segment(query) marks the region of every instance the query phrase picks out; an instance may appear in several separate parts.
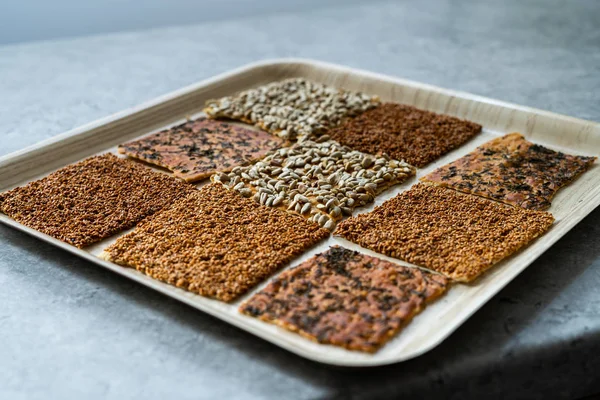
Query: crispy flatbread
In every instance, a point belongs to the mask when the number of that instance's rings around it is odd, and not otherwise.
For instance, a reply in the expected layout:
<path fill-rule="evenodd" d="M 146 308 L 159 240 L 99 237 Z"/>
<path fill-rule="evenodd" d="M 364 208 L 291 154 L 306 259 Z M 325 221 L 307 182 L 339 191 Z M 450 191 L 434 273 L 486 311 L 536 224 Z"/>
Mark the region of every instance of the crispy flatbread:
<path fill-rule="evenodd" d="M 119 152 L 152 164 L 158 165 L 173 171 L 174 175 L 189 182 L 197 181 L 208 177 L 217 171 L 228 172 L 235 167 L 248 164 L 262 157 L 270 151 L 286 145 L 286 141 L 262 131 L 248 129 L 228 123 L 205 119 L 197 119 L 119 146 Z"/>
<path fill-rule="evenodd" d="M 374 352 L 402 329 L 424 306 L 444 293 L 449 283 L 445 277 L 415 268 L 409 268 L 340 247 L 335 246 L 292 269 L 284 272 L 240 307 L 241 312 L 278 325 L 317 342 L 339 346 L 354 350 Z"/>
<path fill-rule="evenodd" d="M 547 231 L 555 220 L 549 212 L 525 210 L 445 188 L 422 184 L 417 184 L 410 189 L 385 202 L 371 212 L 352 217 L 340 223 L 334 233 L 371 250 L 394 257 L 437 271 L 457 281 L 472 281 L 493 265 L 514 253 Z"/>
<path fill-rule="evenodd" d="M 218 99 L 207 101 L 204 111 L 210 118 L 224 118 L 236 120 L 255 125 L 271 133 L 290 140 L 302 140 L 313 137 L 322 133 L 328 128 L 338 124 L 344 119 L 358 114 L 377 105 L 380 100 L 375 96 L 370 96 L 363 93 L 334 88 L 320 83 L 310 81 L 303 78 L 291 78 L 274 82 Z"/>
<path fill-rule="evenodd" d="M 434 171 L 420 180 L 528 209 L 543 210 L 550 207 L 552 199 L 558 190 L 577 178 L 581 174 L 591 167 L 597 157 L 574 156 L 551 150 L 542 146 L 531 143 L 518 133 L 512 133 L 486 143 L 467 155 Z"/>
<path fill-rule="evenodd" d="M 154 278 L 198 294 L 228 302 L 243 294 L 314 244 L 329 236 L 329 232 L 299 217 L 280 210 L 265 207 L 224 188 L 221 184 L 212 183 L 202 187 L 151 218 L 146 219 L 131 232 L 123 236 L 105 250 L 104 258 L 123 266 L 134 268 Z"/>
<path fill-rule="evenodd" d="M 403 160 L 410 164 L 420 168 L 426 165 L 466 142 L 481 131 L 482 126 L 478 124 L 451 116 L 438 114 L 402 104 L 385 103 L 353 118 L 349 118 L 336 128 L 331 129 L 328 133 L 331 138 L 354 149 L 371 154 L 386 154 L 394 159 Z"/>
<path fill-rule="evenodd" d="M 291 147 L 272 152 L 263 159 L 253 165 L 239 168 L 228 174 L 215 174 L 211 179 L 250 197 L 261 204 L 278 207 L 301 214 L 308 218 L 332 229 L 335 222 L 341 219 L 343 214 L 350 215 L 354 209 L 372 202 L 376 196 L 385 190 L 410 178 L 415 172 L 415 168 L 406 163 L 383 157 L 375 157 L 351 149 L 336 142 L 321 137 L 319 142 L 308 140 L 295 144 Z"/>
<path fill-rule="evenodd" d="M 86 246 L 130 228 L 145 217 L 154 213 L 195 189 L 193 186 L 129 160 L 119 158 L 112 154 L 91 157 L 78 163 L 67 166 L 42 179 L 34 181 L 22 187 L 0 194 L 0 210 L 18 222 L 80 248 Z"/>

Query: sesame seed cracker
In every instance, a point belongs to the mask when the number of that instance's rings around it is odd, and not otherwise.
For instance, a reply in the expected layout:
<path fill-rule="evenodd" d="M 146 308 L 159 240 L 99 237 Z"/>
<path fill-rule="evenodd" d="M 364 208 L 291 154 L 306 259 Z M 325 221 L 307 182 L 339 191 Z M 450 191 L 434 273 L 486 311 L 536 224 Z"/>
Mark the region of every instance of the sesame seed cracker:
<path fill-rule="evenodd" d="M 298 216 L 276 209 L 261 206 L 216 183 L 211 183 L 183 198 L 169 208 L 144 221 L 133 231 L 123 236 L 105 250 L 102 257 L 120 265 L 134 268 L 154 278 L 198 294 L 227 302 L 234 300 L 313 245 L 329 236 L 328 231 Z"/>
<path fill-rule="evenodd" d="M 552 214 L 541 211 L 532 211 L 506 205 L 449 189 L 418 183 L 410 189 L 385 202 L 371 212 L 352 217 L 340 223 L 334 233 L 371 250 L 407 261 L 440 272 L 457 281 L 469 282 L 473 280 L 494 264 L 514 253 L 549 229 L 554 220 Z"/>

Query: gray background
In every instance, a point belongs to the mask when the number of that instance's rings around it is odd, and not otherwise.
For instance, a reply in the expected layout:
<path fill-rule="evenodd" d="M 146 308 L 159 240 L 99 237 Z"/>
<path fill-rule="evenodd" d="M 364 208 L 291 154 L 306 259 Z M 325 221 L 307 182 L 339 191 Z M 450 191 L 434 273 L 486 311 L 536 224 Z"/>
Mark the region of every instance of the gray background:
<path fill-rule="evenodd" d="M 435 350 L 415 360 L 385 368 L 348 370 L 328 367 L 303 360 L 239 330 L 9 228 L 0 227 L 0 399 L 18 398 L 347 398 L 426 397 L 575 398 L 600 392 L 600 211 L 596 210 Z M 240 0 L 234 10 L 191 18 L 196 11 L 180 13 L 183 25 L 164 27 L 141 7 L 137 24 L 121 22 L 107 28 L 97 21 L 112 19 L 97 11 L 61 31 L 35 27 L 7 29 L 4 23 L 25 18 L 0 9 L 0 43 L 12 43 L 0 47 L 0 156 L 72 128 L 245 63 L 266 58 L 293 56 L 314 58 L 380 72 L 593 120 L 600 120 L 600 9 L 598 1 L 499 1 L 315 2 L 278 5 L 277 12 Z M 63 21 L 59 5 L 38 14 L 53 23 Z M 62 37 L 93 33 L 98 35 L 24 43 L 30 39 Z M 175 17 L 164 11 L 166 25 L 178 24 Z M 126 33 L 106 33 L 112 30 L 154 28 Z M 173 11 L 184 1 L 174 2 Z"/>
<path fill-rule="evenodd" d="M 177 26 L 207 21 L 225 20 L 247 16 L 263 15 L 275 12 L 293 12 L 358 3 L 367 3 L 367 0 L 147 0 L 26 0 L 2 0 L 0 7 L 0 44 L 15 43 L 37 40 L 45 40 L 110 32 L 129 31 L 168 26 Z"/>

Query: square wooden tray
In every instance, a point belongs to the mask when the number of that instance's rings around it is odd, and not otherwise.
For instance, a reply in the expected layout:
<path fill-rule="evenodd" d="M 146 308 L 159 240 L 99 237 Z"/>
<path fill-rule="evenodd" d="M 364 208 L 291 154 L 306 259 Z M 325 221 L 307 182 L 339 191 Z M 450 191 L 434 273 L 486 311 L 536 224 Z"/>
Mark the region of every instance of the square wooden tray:
<path fill-rule="evenodd" d="M 180 123 L 187 116 L 199 116 L 206 100 L 219 97 L 265 83 L 290 77 L 303 77 L 335 86 L 377 95 L 383 100 L 410 104 L 424 109 L 465 118 L 482 124 L 485 131 L 465 145 L 418 171 L 416 178 L 385 192 L 377 198 L 374 205 L 357 210 L 354 214 L 366 212 L 413 185 L 419 177 L 463 155 L 496 136 L 517 131 L 525 135 L 528 139 L 551 148 L 579 155 L 600 155 L 600 124 L 401 79 L 311 60 L 283 59 L 254 63 L 182 89 L 144 104 L 65 133 L 21 151 L 0 158 L 0 192 L 46 175 L 54 170 L 92 155 L 109 151 L 116 153 L 118 143 Z M 199 309 L 299 355 L 320 362 L 343 366 L 374 366 L 395 363 L 415 357 L 435 347 L 546 250 L 600 204 L 600 166 L 594 165 L 591 169 L 557 195 L 550 210 L 557 220 L 550 231 L 517 254 L 494 267 L 472 285 L 456 285 L 444 296 L 419 315 L 396 337 L 375 354 L 367 354 L 315 343 L 275 326 L 237 313 L 239 304 L 264 284 L 233 304 L 227 304 L 202 297 L 152 279 L 136 271 L 101 260 L 97 256 L 105 247 L 116 240 L 117 236 L 85 249 L 79 249 L 24 226 L 0 213 L 0 221 L 30 234 Z M 289 264 L 295 265 L 335 243 L 355 250 L 359 247 L 340 238 L 332 237 Z M 407 264 L 360 248 L 363 252 L 403 264 Z"/>

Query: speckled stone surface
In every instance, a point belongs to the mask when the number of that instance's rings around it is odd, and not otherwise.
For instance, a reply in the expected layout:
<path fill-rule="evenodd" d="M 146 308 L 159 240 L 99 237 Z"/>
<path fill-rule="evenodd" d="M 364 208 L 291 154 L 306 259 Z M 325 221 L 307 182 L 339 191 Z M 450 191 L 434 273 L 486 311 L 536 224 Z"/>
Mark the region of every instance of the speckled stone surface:
<path fill-rule="evenodd" d="M 285 398 L 497 398 L 575 398 L 600 392 L 600 209 L 596 210 L 484 307 L 438 348 L 414 360 L 385 368 L 347 370 L 320 365 L 302 359 L 202 313 L 9 228 L 0 226 L 0 399 L 75 398 L 100 399 Z M 278 14 L 157 30 L 0 47 L 0 155 L 7 154 L 64 131 L 221 72 L 259 59 L 289 56 L 309 57 L 394 75 L 588 119 L 600 121 L 600 4 L 592 0 L 572 2 L 554 0 L 466 1 L 435 0 L 423 2 L 381 2 L 287 14 Z"/>

